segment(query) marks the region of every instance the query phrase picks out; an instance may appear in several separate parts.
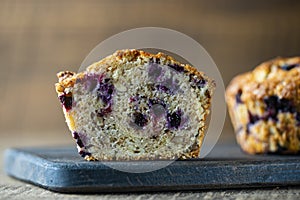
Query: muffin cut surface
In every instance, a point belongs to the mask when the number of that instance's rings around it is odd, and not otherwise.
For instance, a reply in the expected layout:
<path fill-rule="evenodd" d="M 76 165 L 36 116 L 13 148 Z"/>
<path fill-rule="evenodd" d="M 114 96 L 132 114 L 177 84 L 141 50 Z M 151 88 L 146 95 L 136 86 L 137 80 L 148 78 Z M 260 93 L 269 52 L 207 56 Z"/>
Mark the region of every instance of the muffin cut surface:
<path fill-rule="evenodd" d="M 76 73 L 67 71 L 58 73 L 59 80 L 56 84 L 56 90 L 64 112 L 67 123 L 77 144 L 79 154 L 87 160 L 145 160 L 187 158 L 198 157 L 205 131 L 206 124 L 205 120 L 208 114 L 213 90 L 215 86 L 213 81 L 191 66 L 181 64 L 165 54 L 159 53 L 155 55 L 136 50 L 120 50 L 98 62 L 91 65 L 84 72 Z"/>

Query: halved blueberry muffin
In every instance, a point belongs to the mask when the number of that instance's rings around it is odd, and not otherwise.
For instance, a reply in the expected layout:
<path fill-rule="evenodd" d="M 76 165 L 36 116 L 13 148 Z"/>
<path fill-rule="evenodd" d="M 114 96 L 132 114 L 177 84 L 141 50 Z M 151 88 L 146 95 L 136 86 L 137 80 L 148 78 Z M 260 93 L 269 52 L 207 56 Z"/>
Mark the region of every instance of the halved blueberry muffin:
<path fill-rule="evenodd" d="M 159 53 L 155 55 L 136 50 L 120 50 L 98 62 L 91 65 L 84 72 L 76 73 L 67 71 L 58 73 L 59 81 L 56 85 L 56 90 L 64 112 L 67 123 L 77 143 L 79 154 L 87 160 L 136 160 L 169 159 L 198 157 L 205 131 L 206 124 L 205 120 L 208 114 L 213 90 L 215 86 L 213 81 L 191 66 L 181 64 L 165 54 Z"/>
<path fill-rule="evenodd" d="M 251 154 L 260 153 L 299 153 L 300 149 L 300 57 L 294 57 L 292 58 L 278 58 L 262 63 L 252 71 L 238 76 L 233 79 L 227 88 L 226 93 L 226 99 L 229 109 L 230 116 L 236 133 L 237 141 L 243 150 Z"/>

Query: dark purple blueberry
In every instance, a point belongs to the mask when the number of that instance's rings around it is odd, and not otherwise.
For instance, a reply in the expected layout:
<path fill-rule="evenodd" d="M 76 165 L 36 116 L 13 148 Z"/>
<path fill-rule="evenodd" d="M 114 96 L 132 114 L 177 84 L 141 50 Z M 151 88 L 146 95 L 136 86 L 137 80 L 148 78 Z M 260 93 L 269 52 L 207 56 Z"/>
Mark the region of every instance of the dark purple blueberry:
<path fill-rule="evenodd" d="M 61 103 L 65 108 L 67 111 L 71 109 L 72 107 L 72 96 L 66 96 L 66 94 L 62 94 L 64 95 L 59 96 L 59 99 Z"/>
<path fill-rule="evenodd" d="M 77 138 L 76 142 L 79 147 L 82 148 L 84 147 L 82 140 L 79 138 Z"/>
<path fill-rule="evenodd" d="M 110 113 L 111 112 L 112 112 L 111 104 L 108 104 L 105 108 L 101 108 L 101 109 L 95 111 L 98 117 L 103 117 Z"/>
<path fill-rule="evenodd" d="M 297 126 L 300 126 L 300 112 L 297 112 L 296 114 Z"/>
<path fill-rule="evenodd" d="M 242 104 L 244 102 L 241 100 L 242 90 L 238 90 L 238 91 L 235 97 L 237 105 L 238 104 Z"/>
<path fill-rule="evenodd" d="M 277 107 L 278 97 L 274 95 L 270 96 L 264 99 L 264 101 L 267 106 L 267 108 L 270 108 L 273 107 L 271 108 L 275 107 L 273 108 Z"/>
<path fill-rule="evenodd" d="M 183 72 L 184 71 L 184 67 L 181 66 L 177 64 L 169 64 L 168 66 L 175 70 L 179 72 Z"/>
<path fill-rule="evenodd" d="M 296 109 L 292 101 L 288 99 L 284 98 L 279 99 L 277 96 L 274 95 L 264 99 L 264 101 L 266 105 L 266 110 L 269 114 L 270 113 L 274 115 L 277 115 L 278 112 L 288 112 L 293 113 L 297 110 Z M 271 116 L 269 117 L 273 117 L 273 118 L 275 117 Z"/>
<path fill-rule="evenodd" d="M 266 105 L 266 113 L 264 117 L 266 119 L 271 118 L 275 120 L 277 120 L 277 116 L 280 106 L 280 102 L 278 97 L 274 95 L 272 96 L 270 96 L 264 99 L 264 101 Z"/>
<path fill-rule="evenodd" d="M 84 145 L 78 133 L 77 132 L 73 132 L 72 134 L 74 139 L 76 139 L 76 142 L 79 147 L 82 148 L 84 147 Z"/>
<path fill-rule="evenodd" d="M 99 98 L 106 104 L 111 100 L 114 89 L 114 85 L 110 83 L 109 82 L 110 79 L 106 79 L 108 78 L 104 79 L 104 83 L 100 82 L 99 87 L 97 91 L 98 98 Z"/>
<path fill-rule="evenodd" d="M 279 111 L 286 112 L 294 113 L 295 112 L 295 108 L 291 100 L 285 99 L 287 98 L 283 98 L 279 100 Z"/>
<path fill-rule="evenodd" d="M 248 112 L 249 122 L 247 125 L 247 132 L 249 131 L 249 127 L 254 124 L 259 120 L 266 120 L 271 119 L 276 121 L 278 112 L 284 112 L 295 113 L 296 111 L 296 109 L 292 101 L 285 98 L 279 99 L 277 96 L 273 95 L 264 99 L 264 101 L 266 105 L 266 110 L 263 116 L 253 115 L 252 113 Z M 300 125 L 300 114 L 296 113 L 296 118 Z M 237 97 L 237 101 L 238 103 L 238 99 Z"/>
<path fill-rule="evenodd" d="M 261 119 L 260 118 L 260 117 L 256 115 L 254 115 L 250 112 L 248 112 L 249 122 L 250 125 L 254 124 Z"/>
<path fill-rule="evenodd" d="M 172 113 L 168 113 L 167 116 L 167 120 L 169 128 L 174 128 L 178 129 L 180 125 L 181 121 L 181 111 L 178 110 L 178 111 Z"/>
<path fill-rule="evenodd" d="M 278 112 L 286 112 L 295 113 L 296 111 L 296 109 L 293 104 L 292 101 L 285 98 L 280 99 L 276 96 L 274 95 L 264 99 L 264 101 L 266 105 L 266 110 L 264 114 L 260 117 L 257 115 L 253 115 L 252 113 L 248 112 L 249 119 L 249 123 L 247 125 L 247 132 L 249 131 L 249 127 L 254 124 L 259 120 L 266 120 L 271 119 L 276 121 Z M 299 126 L 300 124 L 300 114 L 296 113 L 296 118 L 298 122 L 299 120 Z"/>
<path fill-rule="evenodd" d="M 78 139 L 79 138 L 79 134 L 77 132 L 73 132 L 72 134 L 74 139 Z"/>
<path fill-rule="evenodd" d="M 163 92 L 168 92 L 169 90 L 169 88 L 164 85 L 158 84 L 160 85 L 156 85 L 156 89 Z"/>
<path fill-rule="evenodd" d="M 296 67 L 299 67 L 300 65 L 300 64 L 285 64 L 281 66 L 281 69 L 288 71 Z"/>
<path fill-rule="evenodd" d="M 91 153 L 87 152 L 80 150 L 82 151 L 77 152 L 82 156 L 80 157 L 84 157 L 83 158 L 87 156 L 91 156 Z"/>
<path fill-rule="evenodd" d="M 148 122 L 148 118 L 147 120 L 146 116 L 139 112 L 135 112 L 133 115 L 134 119 L 134 123 L 139 126 L 142 127 L 144 127 Z"/>

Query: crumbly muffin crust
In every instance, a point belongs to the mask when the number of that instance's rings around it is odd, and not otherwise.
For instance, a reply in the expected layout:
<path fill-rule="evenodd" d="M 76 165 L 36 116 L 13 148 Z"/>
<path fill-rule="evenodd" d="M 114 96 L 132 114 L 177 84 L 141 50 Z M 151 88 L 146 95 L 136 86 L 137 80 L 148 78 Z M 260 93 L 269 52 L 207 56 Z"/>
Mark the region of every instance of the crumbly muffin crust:
<path fill-rule="evenodd" d="M 198 157 L 204 136 L 205 126 L 205 119 L 208 114 L 215 83 L 201 72 L 197 71 L 194 67 L 177 62 L 173 58 L 162 53 L 152 54 L 136 50 L 121 50 L 88 67 L 84 72 L 76 73 L 68 71 L 57 73 L 58 81 L 55 86 L 58 97 L 62 105 L 66 121 L 73 137 L 76 141 L 79 154 L 87 160 L 116 160 L 165 159 Z M 175 148 L 173 144 L 178 133 L 182 132 L 185 139 L 188 134 L 188 124 L 199 127 L 197 133 L 188 137 L 193 142 L 187 142 L 185 149 L 181 154 L 176 153 L 172 154 L 160 153 L 151 146 L 172 144 L 169 148 Z M 156 82 L 162 71 L 166 74 L 170 74 L 174 76 L 172 80 L 182 81 L 183 86 L 179 84 L 177 89 L 173 83 L 167 87 Z M 192 100 L 198 99 L 197 102 L 188 102 L 187 104 L 195 105 L 195 111 L 185 110 L 179 107 L 185 94 L 179 94 L 181 90 L 190 95 Z M 151 113 L 152 106 L 157 104 L 165 109 L 164 117 L 152 118 Z M 135 134 L 130 127 L 119 127 L 114 118 L 119 118 L 120 122 L 128 117 L 132 119 L 128 124 L 133 126 L 140 135 Z M 163 126 L 163 134 L 151 135 L 151 127 Z M 199 121 L 188 120 L 187 112 L 193 114 Z M 148 76 L 150 84 L 143 85 Z M 182 142 L 187 140 L 180 139 L 178 146 L 183 145 Z M 167 68 L 171 68 L 175 73 L 168 71 Z M 115 152 L 114 148 L 122 153 Z M 133 84 L 134 88 L 128 90 Z"/>
<path fill-rule="evenodd" d="M 259 153 L 298 153 L 300 150 L 300 76 L 300 57 L 286 58 L 278 58 L 265 62 L 256 67 L 253 71 L 242 74 L 235 77 L 228 86 L 226 90 L 226 99 L 232 123 L 235 129 L 237 141 L 245 152 L 252 154 Z"/>

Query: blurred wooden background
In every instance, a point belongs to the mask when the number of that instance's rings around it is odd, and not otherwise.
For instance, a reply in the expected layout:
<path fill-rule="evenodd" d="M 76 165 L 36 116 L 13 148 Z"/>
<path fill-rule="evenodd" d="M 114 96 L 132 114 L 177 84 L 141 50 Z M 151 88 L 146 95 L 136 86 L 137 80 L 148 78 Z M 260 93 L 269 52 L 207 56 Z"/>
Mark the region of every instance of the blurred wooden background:
<path fill-rule="evenodd" d="M 0 134 L 14 132 L 23 135 L 30 132 L 68 132 L 54 88 L 57 72 L 66 69 L 76 71 L 87 54 L 100 42 L 112 35 L 128 29 L 146 26 L 153 26 L 171 28 L 189 35 L 203 45 L 213 58 L 222 74 L 226 86 L 235 74 L 249 70 L 262 61 L 278 56 L 289 56 L 300 55 L 300 1 L 282 0 L 258 1 L 260 0 L 248 1 L 230 0 L 226 1 L 170 0 L 161 1 L 157 0 L 146 1 L 134 0 L 68 0 L 64 1 L 58 0 L 22 0 L 18 1 L 10 0 L 2 1 L 0 3 L 0 104 Z M 231 125 L 227 119 L 225 128 L 230 129 Z"/>

